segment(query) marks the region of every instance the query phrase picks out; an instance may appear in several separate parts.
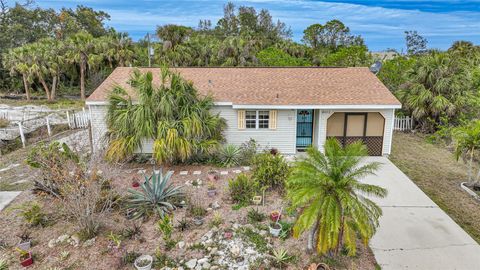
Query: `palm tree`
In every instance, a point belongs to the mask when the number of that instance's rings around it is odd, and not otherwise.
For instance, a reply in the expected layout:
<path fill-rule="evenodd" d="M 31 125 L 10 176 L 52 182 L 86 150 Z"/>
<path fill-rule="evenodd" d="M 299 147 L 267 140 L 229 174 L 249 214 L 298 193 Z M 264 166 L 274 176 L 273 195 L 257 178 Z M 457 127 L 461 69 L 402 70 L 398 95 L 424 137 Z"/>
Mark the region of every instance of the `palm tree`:
<path fill-rule="evenodd" d="M 337 254 L 340 247 L 345 247 L 350 255 L 354 255 L 356 251 L 356 241 L 358 235 L 366 245 L 375 232 L 378 225 L 378 220 L 382 213 L 380 207 L 363 195 L 383 197 L 387 194 L 386 190 L 378 186 L 361 183 L 359 179 L 372 174 L 379 168 L 380 163 L 374 162 L 367 164 L 361 164 L 362 157 L 367 155 L 366 147 L 359 142 L 342 148 L 336 139 L 328 139 L 324 146 L 324 154 L 315 148 L 307 148 L 307 157 L 295 162 L 292 175 L 287 179 L 287 195 L 295 208 L 301 208 L 301 212 L 296 221 L 293 230 L 294 236 L 298 237 L 307 230 L 310 230 L 307 243 L 307 250 L 312 251 L 314 242 L 316 242 L 316 249 L 319 254 L 330 252 Z"/>
<path fill-rule="evenodd" d="M 11 75 L 12 76 L 16 74 L 21 74 L 27 100 L 30 100 L 30 88 L 31 78 L 29 66 L 29 62 L 32 60 L 30 55 L 24 46 L 22 46 L 10 50 L 6 53 L 3 62 L 4 66 L 8 69 Z"/>
<path fill-rule="evenodd" d="M 127 158 L 133 154 L 135 150 L 142 148 L 142 141 L 146 139 L 153 139 L 153 157 L 160 163 L 179 160 L 184 161 L 194 155 L 208 153 L 216 150 L 222 140 L 222 131 L 225 126 L 224 120 L 217 115 L 212 115 L 209 110 L 213 107 L 213 100 L 211 96 L 199 97 L 192 83 L 185 80 L 177 73 L 172 72 L 164 67 L 160 75 L 160 85 L 154 85 L 152 72 L 141 73 L 138 69 L 134 71 L 130 83 L 138 100 L 134 103 L 132 97 L 128 95 L 125 89 L 116 87 L 109 99 L 109 105 L 107 115 L 108 136 L 109 144 L 106 155 L 108 160 L 121 160 Z"/>
<path fill-rule="evenodd" d="M 95 50 L 97 45 L 98 40 L 94 39 L 92 35 L 84 31 L 81 31 L 72 36 L 68 40 L 68 50 L 66 56 L 68 61 L 74 64 L 78 64 L 80 68 L 80 87 L 81 97 L 84 101 L 85 97 L 85 82 L 87 67 L 92 67 L 99 63 L 103 59 L 102 56 L 95 54 Z"/>
<path fill-rule="evenodd" d="M 468 160 L 468 180 L 470 185 L 476 187 L 480 187 L 480 168 L 474 179 L 474 161 L 478 152 L 480 148 L 480 120 L 476 120 L 467 125 L 454 128 L 452 133 L 455 144 L 455 154 L 457 161 L 461 156 L 465 161 Z"/>
<path fill-rule="evenodd" d="M 105 57 L 112 68 L 115 63 L 119 66 L 123 67 L 128 65 L 132 63 L 134 56 L 133 46 L 131 38 L 128 37 L 128 33 L 116 32 L 109 35 L 104 36 L 100 38 L 98 46 L 100 49 L 100 53 Z"/>
<path fill-rule="evenodd" d="M 406 84 L 402 85 L 397 95 L 406 109 L 421 125 L 424 130 L 430 132 L 436 130 L 436 124 L 440 122 L 441 116 L 446 116 L 452 119 L 469 109 L 468 103 L 473 101 L 473 87 L 471 73 L 466 70 L 466 63 L 456 57 L 451 57 L 448 53 L 432 52 L 431 54 L 418 58 L 415 65 L 408 73 L 408 80 Z"/>

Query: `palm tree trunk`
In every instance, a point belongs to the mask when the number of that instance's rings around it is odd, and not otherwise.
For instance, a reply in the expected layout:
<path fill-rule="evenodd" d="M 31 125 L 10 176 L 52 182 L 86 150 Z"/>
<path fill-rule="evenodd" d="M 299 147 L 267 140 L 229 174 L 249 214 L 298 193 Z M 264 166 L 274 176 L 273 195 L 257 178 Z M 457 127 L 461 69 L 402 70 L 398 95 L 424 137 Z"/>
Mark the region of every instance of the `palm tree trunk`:
<path fill-rule="evenodd" d="M 307 237 L 307 253 L 312 253 L 314 250 L 314 245 L 317 232 L 318 231 L 319 219 L 317 219 L 317 220 L 312 228 L 309 233 Z"/>
<path fill-rule="evenodd" d="M 51 101 L 51 97 L 50 90 L 47 84 L 44 79 L 40 76 L 39 75 L 39 79 L 46 93 L 47 99 L 49 101 Z"/>
<path fill-rule="evenodd" d="M 85 100 L 85 78 L 86 64 L 86 60 L 84 55 L 82 53 L 80 63 L 80 83 L 81 99 L 84 100 Z"/>
<path fill-rule="evenodd" d="M 23 82 L 24 86 L 27 100 L 30 100 L 30 91 L 28 82 L 27 77 L 28 76 L 24 73 L 22 74 Z"/>
<path fill-rule="evenodd" d="M 51 99 L 54 100 L 56 95 L 56 88 L 58 79 L 58 75 L 55 75 L 53 78 L 51 93 L 50 96 L 51 94 Z"/>

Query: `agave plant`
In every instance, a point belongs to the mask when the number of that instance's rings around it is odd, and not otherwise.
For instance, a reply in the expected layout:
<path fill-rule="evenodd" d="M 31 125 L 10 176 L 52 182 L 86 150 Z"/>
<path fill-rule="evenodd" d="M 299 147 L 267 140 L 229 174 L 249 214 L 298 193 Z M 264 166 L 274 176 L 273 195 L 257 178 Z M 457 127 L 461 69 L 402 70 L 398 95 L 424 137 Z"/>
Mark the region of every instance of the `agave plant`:
<path fill-rule="evenodd" d="M 132 218 L 136 219 L 150 215 L 154 213 L 158 214 L 162 219 L 167 214 L 176 209 L 176 206 L 173 200 L 182 196 L 183 194 L 181 186 L 174 187 L 170 179 L 173 172 L 169 172 L 164 175 L 161 170 L 157 175 L 155 172 L 150 177 L 144 176 L 145 182 L 140 186 L 141 190 L 140 191 L 129 189 L 130 197 L 127 203 L 127 208 L 132 210 Z"/>
<path fill-rule="evenodd" d="M 272 253 L 274 262 L 280 269 L 284 266 L 288 264 L 288 263 L 293 257 L 287 253 L 287 251 L 283 248 L 278 248 L 280 249 L 273 250 Z"/>
<path fill-rule="evenodd" d="M 241 150 L 238 146 L 230 144 L 228 144 L 221 149 L 220 156 L 221 164 L 226 167 L 238 166 L 240 161 Z"/>

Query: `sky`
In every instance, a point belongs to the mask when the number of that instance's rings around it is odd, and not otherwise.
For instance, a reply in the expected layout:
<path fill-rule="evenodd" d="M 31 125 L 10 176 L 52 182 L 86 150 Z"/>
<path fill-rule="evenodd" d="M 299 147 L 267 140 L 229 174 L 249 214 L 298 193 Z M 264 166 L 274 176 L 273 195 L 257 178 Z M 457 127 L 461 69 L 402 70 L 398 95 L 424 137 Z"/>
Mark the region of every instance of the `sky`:
<path fill-rule="evenodd" d="M 339 0 L 314 1 L 310 0 L 249 0 L 247 1 L 232 1 L 238 6 L 243 5 L 252 6 L 258 9 L 265 8 L 269 10 L 274 20 L 278 19 L 290 26 L 293 32 L 293 39 L 297 41 L 301 40 L 305 28 L 314 23 L 323 23 L 332 19 L 338 19 L 345 23 L 354 34 L 362 36 L 371 51 L 380 51 L 389 48 L 394 48 L 400 51 L 405 50 L 404 31 L 409 30 L 416 30 L 427 39 L 429 48 L 446 49 L 456 40 L 468 40 L 480 45 L 480 0 L 469 0 L 465 1 L 451 0 L 418 1 L 414 0 L 380 0 L 376 1 L 362 0 L 343 1 Z M 79 4 L 102 10 L 110 14 L 111 18 L 106 25 L 113 26 L 117 31 L 128 32 L 133 39 L 137 40 L 145 36 L 147 32 L 154 33 L 156 26 L 169 23 L 186 25 L 194 27 L 198 25 L 199 19 L 210 19 L 214 25 L 223 13 L 223 6 L 227 1 L 214 0 L 210 1 L 202 0 L 198 1 L 184 0 L 90 0 L 76 1 L 64 0 L 36 0 L 36 5 L 46 8 L 74 7 Z"/>

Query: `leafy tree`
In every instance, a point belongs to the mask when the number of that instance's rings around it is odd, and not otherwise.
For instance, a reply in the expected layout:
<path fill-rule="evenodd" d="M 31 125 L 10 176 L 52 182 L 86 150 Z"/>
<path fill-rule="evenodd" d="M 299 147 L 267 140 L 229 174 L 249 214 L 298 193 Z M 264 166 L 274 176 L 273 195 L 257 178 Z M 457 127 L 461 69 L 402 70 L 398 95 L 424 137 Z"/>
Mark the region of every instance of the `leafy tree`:
<path fill-rule="evenodd" d="M 259 61 L 260 65 L 265 66 L 307 66 L 310 64 L 306 60 L 301 58 L 297 58 L 292 56 L 280 49 L 273 47 L 269 47 L 264 49 L 257 53 L 256 57 Z"/>
<path fill-rule="evenodd" d="M 430 132 L 434 132 L 440 122 L 441 116 L 448 116 L 453 122 L 469 115 L 474 114 L 478 107 L 478 102 L 479 98 L 473 87 L 471 74 L 468 70 L 465 60 L 453 57 L 447 53 L 433 52 L 430 54 L 418 58 L 412 69 L 408 71 L 408 78 L 406 83 L 401 86 L 400 90 L 396 93 L 406 110 L 417 120 L 424 131 Z"/>
<path fill-rule="evenodd" d="M 311 25 L 304 30 L 304 35 L 302 41 L 314 49 L 317 49 L 321 47 L 328 48 L 332 50 L 336 50 L 339 46 L 364 45 L 363 39 L 359 36 L 355 36 L 350 33 L 350 29 L 346 26 L 339 20 L 330 20 L 325 25 L 319 24 L 315 24 Z"/>
<path fill-rule="evenodd" d="M 454 128 L 452 132 L 455 143 L 455 155 L 458 160 L 461 156 L 468 164 L 468 181 L 470 185 L 476 188 L 480 188 L 480 168 L 474 177 L 474 160 L 477 159 L 478 151 L 480 148 L 480 120 L 475 120 L 466 125 Z"/>
<path fill-rule="evenodd" d="M 379 79 L 384 83 L 391 92 L 395 92 L 400 89 L 400 86 L 406 83 L 408 78 L 408 71 L 412 68 L 415 63 L 415 58 L 413 58 L 402 56 L 398 56 L 392 59 L 384 61 L 379 73 L 378 74 Z"/>
<path fill-rule="evenodd" d="M 58 15 L 58 25 L 57 36 L 61 38 L 66 38 L 75 34 L 79 32 L 84 31 L 90 34 L 94 37 L 99 37 L 107 34 L 109 30 L 105 27 L 104 22 L 110 19 L 110 15 L 105 12 L 101 11 L 96 11 L 89 7 L 78 5 L 75 10 L 71 9 L 63 8 L 60 11 Z"/>
<path fill-rule="evenodd" d="M 157 27 L 157 35 L 164 43 L 164 48 L 166 49 L 171 48 L 173 51 L 180 44 L 181 44 L 187 40 L 191 34 L 193 30 L 192 28 L 184 26 L 171 24 L 160 26 Z"/>
<path fill-rule="evenodd" d="M 372 65 L 373 59 L 367 48 L 364 46 L 350 46 L 348 47 L 341 47 L 337 52 L 329 54 L 323 61 L 322 64 L 326 66 L 335 66 L 350 67 L 363 66 L 367 66 Z"/>
<path fill-rule="evenodd" d="M 359 142 L 342 148 L 336 139 L 328 139 L 325 144 L 323 153 L 314 148 L 307 148 L 307 156 L 303 159 L 295 162 L 292 175 L 287 179 L 287 191 L 293 207 L 301 208 L 301 211 L 295 223 L 293 230 L 294 237 L 299 237 L 304 231 L 309 230 L 307 250 L 312 251 L 314 242 L 318 253 L 323 254 L 332 251 L 338 253 L 339 248 L 343 247 L 347 249 L 349 255 L 355 255 L 357 235 L 367 244 L 369 240 L 373 235 L 378 225 L 378 220 L 382 213 L 381 208 L 364 195 L 380 197 L 386 196 L 387 191 L 379 186 L 361 183 L 359 179 L 366 176 L 374 174 L 381 164 L 374 162 L 364 165 L 360 164 L 363 156 L 367 155 L 366 147 Z"/>
<path fill-rule="evenodd" d="M 135 150 L 142 147 L 142 139 L 153 139 L 153 158 L 160 162 L 184 161 L 198 154 L 212 153 L 219 145 L 222 139 L 222 130 L 225 124 L 223 119 L 216 115 L 212 115 L 209 110 L 213 107 L 213 100 L 210 96 L 200 97 L 191 82 L 187 82 L 177 73 L 171 71 L 166 68 L 162 68 L 159 86 L 154 85 L 152 72 L 143 74 L 138 70 L 134 71 L 130 83 L 138 100 L 134 102 L 133 97 L 128 95 L 125 89 L 116 87 L 109 99 L 107 118 L 109 144 L 106 155 L 108 160 L 122 160 L 132 155 Z"/>
<path fill-rule="evenodd" d="M 428 42 L 426 38 L 422 36 L 416 31 L 405 31 L 405 36 L 407 51 L 408 55 L 418 55 L 423 54 L 427 52 L 427 44 Z"/>

